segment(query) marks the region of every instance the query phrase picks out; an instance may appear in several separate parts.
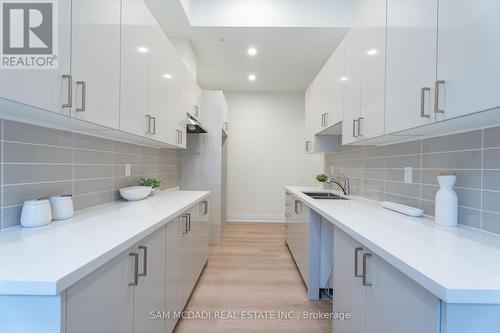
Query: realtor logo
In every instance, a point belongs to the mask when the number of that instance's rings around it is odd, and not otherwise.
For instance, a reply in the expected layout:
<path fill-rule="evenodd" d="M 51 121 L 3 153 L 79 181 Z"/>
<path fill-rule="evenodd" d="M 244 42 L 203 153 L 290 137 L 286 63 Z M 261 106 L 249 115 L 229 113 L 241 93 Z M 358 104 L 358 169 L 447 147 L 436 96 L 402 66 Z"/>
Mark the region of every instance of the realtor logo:
<path fill-rule="evenodd" d="M 56 6 L 56 0 L 0 0 L 1 10 L 0 18 L 2 19 L 1 30 L 1 62 L 0 67 L 3 69 L 57 69 L 57 44 L 58 40 L 57 27 L 57 18 L 58 14 Z"/>

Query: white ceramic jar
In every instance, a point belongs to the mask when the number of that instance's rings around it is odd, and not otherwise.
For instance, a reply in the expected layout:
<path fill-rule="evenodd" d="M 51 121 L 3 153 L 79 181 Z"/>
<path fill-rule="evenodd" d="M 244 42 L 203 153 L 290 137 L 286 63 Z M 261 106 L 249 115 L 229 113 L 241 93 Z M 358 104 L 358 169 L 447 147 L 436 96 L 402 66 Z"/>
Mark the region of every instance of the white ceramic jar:
<path fill-rule="evenodd" d="M 71 195 L 64 195 L 62 196 L 53 196 L 49 198 L 50 204 L 52 211 L 52 216 L 54 220 L 62 220 L 70 218 L 74 215 L 74 211 L 73 200 Z"/>
<path fill-rule="evenodd" d="M 439 225 L 454 227 L 458 225 L 458 198 L 457 194 L 454 190 L 454 186 L 456 181 L 456 174 L 440 174 L 437 178 L 440 186 L 441 186 L 436 195 L 435 204 L 435 213 L 436 223 L 441 224 Z"/>
<path fill-rule="evenodd" d="M 52 213 L 50 204 L 47 199 L 40 199 L 38 200 L 33 200 L 25 201 L 22 208 L 21 217 L 20 221 L 22 226 L 27 228 L 38 227 L 43 226 L 49 224 L 52 220 Z"/>

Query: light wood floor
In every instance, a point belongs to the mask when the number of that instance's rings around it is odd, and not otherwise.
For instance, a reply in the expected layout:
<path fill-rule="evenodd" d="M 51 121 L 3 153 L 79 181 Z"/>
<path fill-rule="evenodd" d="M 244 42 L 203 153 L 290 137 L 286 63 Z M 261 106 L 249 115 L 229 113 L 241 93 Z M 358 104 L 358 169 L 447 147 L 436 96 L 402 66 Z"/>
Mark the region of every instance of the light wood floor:
<path fill-rule="evenodd" d="M 284 226 L 280 224 L 248 223 L 228 223 L 223 232 L 221 245 L 211 247 L 208 264 L 197 285 L 187 306 L 187 311 L 234 311 L 239 317 L 242 311 L 272 311 L 278 317 L 278 311 L 293 311 L 300 319 L 250 320 L 184 319 L 178 323 L 175 333 L 224 332 L 238 333 L 243 332 L 319 332 L 331 333 L 331 320 L 318 320 L 302 319 L 302 312 L 331 312 L 332 308 L 328 301 L 312 302 L 307 300 L 305 286 L 284 242 Z"/>

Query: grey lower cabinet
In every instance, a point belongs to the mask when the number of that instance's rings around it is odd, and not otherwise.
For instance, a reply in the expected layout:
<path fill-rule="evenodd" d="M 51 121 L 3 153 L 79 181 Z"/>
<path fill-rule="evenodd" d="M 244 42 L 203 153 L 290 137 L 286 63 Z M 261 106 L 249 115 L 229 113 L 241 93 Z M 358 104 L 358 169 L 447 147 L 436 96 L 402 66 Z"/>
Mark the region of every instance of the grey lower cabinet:
<path fill-rule="evenodd" d="M 307 287 L 309 284 L 309 208 L 301 201 L 291 197 L 286 203 L 291 205 L 285 208 L 290 216 L 287 217 L 285 241 L 304 281 Z"/>
<path fill-rule="evenodd" d="M 178 315 L 184 308 L 208 259 L 209 225 L 208 201 L 203 201 L 193 207 L 187 212 L 167 225 L 166 269 L 166 310 L 169 315 L 166 320 L 166 332 L 172 332 L 178 320 Z"/>
<path fill-rule="evenodd" d="M 174 313 L 183 310 L 208 258 L 208 201 L 203 201 L 195 205 L 185 213 L 169 222 L 128 250 L 113 259 L 66 290 L 65 333 L 157 333 L 172 332 L 177 321 Z M 152 318 L 151 314 L 156 314 L 161 313 L 164 318 Z"/>
<path fill-rule="evenodd" d="M 441 303 L 440 299 L 433 295 L 394 267 L 373 253 L 367 248 L 339 229 L 335 227 L 334 232 L 334 278 L 333 282 L 334 292 L 334 302 L 333 311 L 338 312 L 350 313 L 350 320 L 333 320 L 333 332 L 338 333 L 436 333 L 440 332 L 440 323 Z"/>
<path fill-rule="evenodd" d="M 66 333 L 86 333 L 90 332 L 101 333 L 133 333 L 133 327 L 134 287 L 128 285 L 132 282 L 132 266 L 129 251 L 120 255 L 81 280 L 76 284 L 67 289 L 66 294 Z"/>

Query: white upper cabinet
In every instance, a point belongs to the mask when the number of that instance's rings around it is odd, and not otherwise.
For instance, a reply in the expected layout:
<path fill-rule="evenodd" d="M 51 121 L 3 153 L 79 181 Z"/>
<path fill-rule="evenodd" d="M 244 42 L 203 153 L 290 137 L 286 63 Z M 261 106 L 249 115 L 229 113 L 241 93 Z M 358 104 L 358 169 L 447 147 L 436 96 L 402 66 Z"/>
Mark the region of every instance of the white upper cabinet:
<path fill-rule="evenodd" d="M 113 128 L 119 128 L 120 74 L 120 20 L 121 0 L 72 0 L 72 53 L 71 70 L 74 82 L 72 116 L 95 123 Z"/>
<path fill-rule="evenodd" d="M 387 11 L 387 25 L 386 112 L 385 120 L 386 134 L 431 123 L 435 119 L 432 105 L 434 88 L 433 87 L 436 77 L 437 14 L 437 0 L 400 0 L 388 2 Z"/>
<path fill-rule="evenodd" d="M 63 113 L 67 115 L 70 115 L 71 93 L 71 79 L 62 77 L 65 75 L 71 75 L 71 70 L 70 66 L 71 58 L 71 1 L 58 1 L 58 12 L 57 28 L 58 34 L 58 65 L 58 69 L 0 69 L 0 98 L 7 99 L 46 110 Z M 62 106 L 67 104 L 67 108 Z"/>
<path fill-rule="evenodd" d="M 500 29 L 500 2 L 496 0 L 439 0 L 439 19 L 437 80 L 445 81 L 439 87 L 438 110 L 444 111 L 436 115 L 438 120 L 444 119 L 493 108 L 500 106 L 500 95 L 497 90 L 500 85 L 500 39 L 498 33 Z"/>
<path fill-rule="evenodd" d="M 344 40 L 345 44 L 345 70 L 344 93 L 344 108 L 342 130 L 342 144 L 347 144 L 355 142 L 362 135 L 359 124 L 361 119 L 361 63 L 362 41 L 361 18 L 360 17 L 346 35 Z"/>
<path fill-rule="evenodd" d="M 184 75 L 183 66 L 185 67 L 182 61 L 178 56 L 172 44 L 167 44 L 167 60 L 168 72 L 170 76 L 168 82 L 167 101 L 168 105 L 166 142 L 181 148 L 186 148 L 186 114 L 182 112 L 182 100 L 183 93 L 186 89 L 186 76 Z"/>
<path fill-rule="evenodd" d="M 168 92 L 168 82 L 169 78 L 167 58 L 168 51 L 168 39 L 155 19 L 151 16 L 150 34 L 149 71 L 149 108 L 148 119 L 150 119 L 148 135 L 160 141 L 167 141 L 167 124 L 168 102 L 167 94 Z"/>
<path fill-rule="evenodd" d="M 122 0 L 122 7 L 121 51 L 121 83 L 120 106 L 120 129 L 127 132 L 142 136 L 149 135 L 152 122 L 150 118 L 146 117 L 149 106 L 149 55 L 150 49 L 149 32 L 151 15 L 149 10 L 142 0 Z"/>
<path fill-rule="evenodd" d="M 362 55 L 361 74 L 362 78 L 361 83 L 361 113 L 359 135 L 363 138 L 370 138 L 383 135 L 385 126 L 384 122 L 385 102 L 385 60 L 386 38 L 386 0 L 365 0 L 363 5 L 362 22 Z"/>

